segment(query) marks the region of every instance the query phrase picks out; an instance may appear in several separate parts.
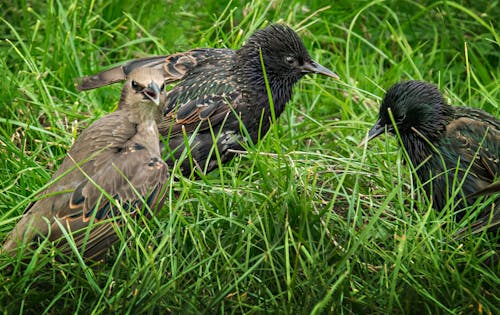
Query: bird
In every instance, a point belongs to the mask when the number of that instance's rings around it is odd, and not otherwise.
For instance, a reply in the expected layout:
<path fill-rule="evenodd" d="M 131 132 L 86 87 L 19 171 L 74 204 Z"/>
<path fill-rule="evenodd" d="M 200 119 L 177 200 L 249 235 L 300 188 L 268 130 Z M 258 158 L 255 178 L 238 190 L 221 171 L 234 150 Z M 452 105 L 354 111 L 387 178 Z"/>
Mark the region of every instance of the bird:
<path fill-rule="evenodd" d="M 100 259 L 118 238 L 114 225 L 121 225 L 119 204 L 132 217 L 139 215 L 150 216 L 152 212 L 161 208 L 165 199 L 169 172 L 168 167 L 161 157 L 159 142 L 159 134 L 156 122 L 160 117 L 160 104 L 164 101 L 165 95 L 163 72 L 149 68 L 139 68 L 130 72 L 124 85 L 117 110 L 97 120 L 81 132 L 58 169 L 52 177 L 50 184 L 26 210 L 3 244 L 2 252 L 15 256 L 20 245 L 27 244 L 33 246 L 47 238 L 57 246 L 64 255 L 71 254 L 71 247 L 64 239 L 65 232 L 72 232 L 75 244 L 82 257 L 91 260 Z"/>
<path fill-rule="evenodd" d="M 297 33 L 286 24 L 272 24 L 265 28 L 254 32 L 240 49 L 200 48 L 165 56 L 156 56 L 137 59 L 94 75 L 87 76 L 79 79 L 78 90 L 89 90 L 122 81 L 131 70 L 138 68 L 154 68 L 163 70 L 168 84 L 177 83 L 167 94 L 166 100 L 163 104 L 163 116 L 159 124 L 167 164 L 172 168 L 185 149 L 190 159 L 186 159 L 179 165 L 183 175 L 188 176 L 198 170 L 200 174 L 206 174 L 219 166 L 218 157 L 223 164 L 231 160 L 236 152 L 243 149 L 243 143 L 256 143 L 268 132 L 273 117 L 279 117 L 291 98 L 293 86 L 306 74 L 315 73 L 338 79 L 337 74 L 313 60 Z M 267 92 L 272 96 L 272 106 Z"/>
<path fill-rule="evenodd" d="M 381 103 L 378 119 L 365 138 L 361 141 L 360 146 L 382 134 L 386 131 L 394 135 L 399 134 L 402 145 L 406 151 L 420 181 L 434 208 L 441 211 L 447 206 L 455 206 L 455 214 L 457 221 L 464 217 L 464 208 L 474 204 L 481 195 L 498 193 L 500 185 L 497 181 L 500 176 L 500 120 L 480 109 L 463 106 L 453 106 L 447 103 L 437 86 L 423 81 L 411 80 L 398 83 L 388 89 Z M 498 226 L 500 199 L 498 195 L 494 198 L 493 216 L 497 222 L 490 222 L 491 226 Z M 390 113 L 392 114 L 394 124 L 392 123 Z M 484 214 L 484 219 L 490 214 Z"/>

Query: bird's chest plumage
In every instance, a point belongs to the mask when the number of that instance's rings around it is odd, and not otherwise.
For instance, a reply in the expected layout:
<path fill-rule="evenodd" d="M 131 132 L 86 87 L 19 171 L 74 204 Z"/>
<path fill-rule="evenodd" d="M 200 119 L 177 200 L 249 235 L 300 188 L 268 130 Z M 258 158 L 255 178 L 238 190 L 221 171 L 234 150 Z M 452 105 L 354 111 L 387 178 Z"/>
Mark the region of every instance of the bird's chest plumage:
<path fill-rule="evenodd" d="M 255 137 L 260 130 L 262 136 L 268 131 L 273 120 L 273 116 L 276 120 L 284 111 L 286 105 L 291 98 L 292 92 L 292 83 L 277 78 L 269 77 L 267 87 L 264 82 L 260 84 L 249 85 L 242 94 L 242 98 L 238 105 L 238 110 L 241 114 L 241 119 L 244 124 L 254 128 L 250 133 Z"/>
<path fill-rule="evenodd" d="M 119 150 L 115 158 L 129 158 L 138 155 L 143 162 L 147 162 L 151 159 L 156 160 L 161 160 L 161 156 L 159 142 L 159 135 L 157 127 L 154 121 L 150 121 L 137 125 L 136 128 L 137 132 L 123 145 L 123 149 Z"/>

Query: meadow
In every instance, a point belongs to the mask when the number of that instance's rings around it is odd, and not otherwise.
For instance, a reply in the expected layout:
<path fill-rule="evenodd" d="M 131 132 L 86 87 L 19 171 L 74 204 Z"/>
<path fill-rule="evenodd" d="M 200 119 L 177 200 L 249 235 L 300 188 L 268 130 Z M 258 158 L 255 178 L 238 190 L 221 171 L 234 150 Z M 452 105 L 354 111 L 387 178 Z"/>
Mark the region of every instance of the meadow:
<path fill-rule="evenodd" d="M 77 255 L 57 261 L 57 250 L 47 241 L 27 257 L 0 255 L 0 310 L 5 314 L 197 313 L 262 314 L 500 314 L 498 235 L 483 233 L 455 239 L 456 233 L 470 224 L 467 220 L 455 222 L 452 209 L 436 212 L 418 185 L 411 184 L 414 176 L 395 137 L 383 136 L 363 147 L 356 147 L 377 118 L 380 100 L 391 85 L 402 80 L 417 79 L 436 83 L 452 105 L 481 108 L 499 118 L 500 112 L 500 36 L 498 32 L 500 9 L 497 1 L 280 1 L 170 1 L 66 0 L 32 1 L 2 0 L 0 24 L 0 140 L 0 241 L 13 227 L 21 214 L 48 182 L 81 130 L 115 108 L 119 98 L 120 84 L 82 93 L 75 90 L 74 79 L 138 57 L 173 53 L 197 47 L 239 48 L 253 31 L 275 22 L 287 23 L 299 33 L 314 60 L 338 73 L 340 81 L 310 74 L 295 86 L 292 101 L 259 144 L 249 145 L 232 162 L 199 179 L 182 176 L 177 166 L 172 169 L 167 202 L 159 214 L 150 220 L 128 221 L 120 239 L 103 261 L 87 262 Z M 476 205 L 467 211 L 473 218 L 485 205 Z"/>

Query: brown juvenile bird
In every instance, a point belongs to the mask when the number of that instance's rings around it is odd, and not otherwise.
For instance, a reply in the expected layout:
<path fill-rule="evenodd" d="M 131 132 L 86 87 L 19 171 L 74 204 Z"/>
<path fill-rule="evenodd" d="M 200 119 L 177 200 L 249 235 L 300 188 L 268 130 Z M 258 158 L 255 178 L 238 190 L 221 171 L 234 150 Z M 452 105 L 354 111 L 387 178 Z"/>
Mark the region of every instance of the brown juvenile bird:
<path fill-rule="evenodd" d="M 92 76 L 82 78 L 78 89 L 85 90 L 96 88 L 123 80 L 132 69 L 152 67 L 164 71 L 168 83 L 179 82 L 168 92 L 166 100 L 163 104 L 163 118 L 159 127 L 166 149 L 167 163 L 172 166 L 186 147 L 186 141 L 190 141 L 188 153 L 192 158 L 194 165 L 187 158 L 182 165 L 183 175 L 190 175 L 193 166 L 205 174 L 218 166 L 217 156 L 214 152 L 214 139 L 222 163 L 228 162 L 235 155 L 234 150 L 242 150 L 242 142 L 249 141 L 256 143 L 268 132 L 273 115 L 268 96 L 263 70 L 264 65 L 274 106 L 274 117 L 279 117 L 292 95 L 292 87 L 307 73 L 317 73 L 336 78 L 336 74 L 312 60 L 300 38 L 290 27 L 278 23 L 255 32 L 239 50 L 223 49 L 196 49 L 167 56 L 158 56 L 135 60 Z"/>
<path fill-rule="evenodd" d="M 467 107 L 455 107 L 447 104 L 437 87 L 429 83 L 418 81 L 408 81 L 396 84 L 388 90 L 382 102 L 378 120 L 360 145 L 387 131 L 396 135 L 396 126 L 403 145 L 427 194 L 431 199 L 435 208 L 441 210 L 453 201 L 456 211 L 472 204 L 482 195 L 498 193 L 499 184 L 494 182 L 500 177 L 500 120 L 481 110 Z M 500 198 L 496 197 L 493 206 L 493 220 L 491 227 L 499 224 Z M 389 111 L 391 111 L 395 122 L 395 126 L 391 123 Z M 459 220 L 464 214 L 459 211 L 456 216 Z M 452 195 L 458 190 L 459 194 Z M 483 217 L 489 217 L 489 213 Z"/>
<path fill-rule="evenodd" d="M 47 237 L 52 241 L 59 240 L 57 244 L 65 254 L 72 251 L 65 240 L 60 240 L 63 234 L 62 228 L 72 232 L 81 231 L 73 234 L 75 243 L 83 257 L 91 259 L 101 256 L 118 237 L 115 232 L 114 222 L 120 222 L 119 217 L 120 212 L 116 204 L 103 195 L 104 191 L 134 217 L 141 209 L 147 216 L 150 210 L 156 210 L 160 208 L 165 197 L 165 186 L 169 176 L 168 167 L 161 158 L 156 121 L 160 116 L 159 104 L 163 103 L 165 98 L 164 79 L 162 72 L 147 67 L 130 72 L 122 92 L 118 110 L 98 120 L 82 132 L 57 171 L 52 178 L 52 184 L 41 194 L 40 198 L 28 207 L 4 244 L 3 251 L 13 254 L 20 243 L 30 243 L 42 237 Z M 87 231 L 89 238 L 85 241 Z"/>

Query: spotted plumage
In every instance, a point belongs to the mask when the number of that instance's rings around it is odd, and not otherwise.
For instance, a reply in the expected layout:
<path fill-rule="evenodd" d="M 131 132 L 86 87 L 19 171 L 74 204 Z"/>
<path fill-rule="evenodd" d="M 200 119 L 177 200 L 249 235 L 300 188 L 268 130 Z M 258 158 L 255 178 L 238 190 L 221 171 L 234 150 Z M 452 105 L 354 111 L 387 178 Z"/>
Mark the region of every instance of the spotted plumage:
<path fill-rule="evenodd" d="M 500 176 L 500 120 L 481 110 L 467 107 L 457 107 L 448 105 L 437 87 L 429 83 L 418 81 L 408 81 L 394 85 L 388 90 L 382 102 L 378 120 L 363 142 L 368 141 L 387 131 L 395 135 L 396 132 L 389 115 L 389 110 L 392 114 L 403 145 L 407 152 L 420 181 L 431 199 L 434 207 L 440 210 L 449 205 L 454 205 L 459 219 L 465 214 L 460 209 L 472 204 L 484 193 L 498 192 L 498 184 L 493 184 Z M 500 198 L 495 198 L 493 209 L 498 225 Z"/>
<path fill-rule="evenodd" d="M 161 158 L 156 121 L 160 116 L 159 104 L 164 101 L 165 95 L 163 73 L 154 69 L 144 68 L 134 70 L 130 73 L 124 86 L 118 110 L 98 120 L 82 132 L 52 178 L 50 186 L 42 192 L 37 201 L 30 205 L 4 243 L 3 250 L 14 255 L 18 245 L 46 237 L 57 244 L 64 253 L 68 253 L 72 250 L 65 240 L 60 240 L 63 235 L 63 229 L 74 232 L 75 244 L 83 256 L 90 259 L 101 256 L 117 238 L 113 221 L 119 214 L 119 208 L 105 196 L 103 192 L 123 206 L 133 217 L 141 210 L 143 214 L 149 215 L 149 210 L 157 210 L 162 204 L 165 196 L 164 189 L 168 179 L 168 168 Z"/>
<path fill-rule="evenodd" d="M 163 70 L 168 83 L 179 82 L 168 93 L 163 106 L 163 119 L 158 125 L 167 149 L 165 153 L 167 163 L 173 165 L 186 147 L 186 141 L 190 141 L 188 153 L 193 159 L 193 164 L 202 172 L 209 172 L 218 166 L 217 157 L 213 150 L 214 138 L 222 163 L 229 161 L 234 155 L 234 150 L 242 150 L 241 140 L 246 136 L 245 128 L 249 135 L 251 141 L 255 143 L 266 134 L 270 126 L 272 116 L 261 61 L 262 57 L 273 100 L 276 118 L 282 113 L 286 104 L 291 98 L 293 85 L 307 73 L 317 73 L 337 78 L 336 74 L 312 60 L 300 38 L 292 29 L 285 25 L 275 24 L 254 33 L 239 50 L 221 49 L 196 49 L 167 56 L 160 56 L 133 60 L 121 66 L 82 79 L 78 89 L 87 90 L 124 80 L 128 72 L 136 68 L 155 68 Z M 183 174 L 187 175 L 192 172 L 191 162 L 187 160 L 182 163 Z M 233 133 L 235 137 L 219 137 Z"/>

